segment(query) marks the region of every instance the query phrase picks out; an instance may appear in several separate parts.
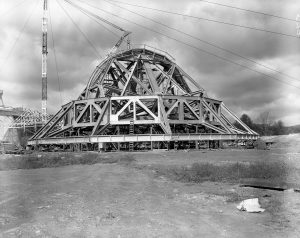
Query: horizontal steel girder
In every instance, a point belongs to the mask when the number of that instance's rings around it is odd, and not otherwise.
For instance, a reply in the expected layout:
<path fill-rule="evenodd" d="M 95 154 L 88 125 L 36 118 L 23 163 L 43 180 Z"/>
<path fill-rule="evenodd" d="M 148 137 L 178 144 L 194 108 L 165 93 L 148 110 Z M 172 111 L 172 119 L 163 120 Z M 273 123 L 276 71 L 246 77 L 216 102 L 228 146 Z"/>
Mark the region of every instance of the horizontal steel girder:
<path fill-rule="evenodd" d="M 218 140 L 222 141 L 237 140 L 254 140 L 258 139 L 259 135 L 239 134 L 176 134 L 169 135 L 167 134 L 142 134 L 138 135 L 108 135 L 85 137 L 77 137 L 59 138 L 55 138 L 41 139 L 28 142 L 28 145 L 37 145 L 41 144 L 45 145 L 56 144 L 65 144 L 88 143 L 98 143 L 117 142 L 115 143 L 122 142 L 147 142 L 162 141 L 166 142 L 171 141 L 199 141 Z"/>

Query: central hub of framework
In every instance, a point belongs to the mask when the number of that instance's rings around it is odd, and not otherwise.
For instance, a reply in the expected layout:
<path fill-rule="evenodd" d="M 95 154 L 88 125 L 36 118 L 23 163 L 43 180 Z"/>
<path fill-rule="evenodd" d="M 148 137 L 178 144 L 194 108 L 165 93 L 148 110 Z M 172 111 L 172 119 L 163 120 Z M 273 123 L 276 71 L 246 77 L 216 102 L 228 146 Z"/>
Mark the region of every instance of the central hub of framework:
<path fill-rule="evenodd" d="M 98 65 L 91 76 L 87 85 L 78 98 L 63 106 L 59 112 L 39 131 L 29 140 L 29 145 L 49 146 L 53 144 L 70 146 L 87 144 L 108 149 L 140 149 L 152 147 L 165 148 L 180 142 L 188 142 L 198 149 L 199 141 L 214 141 L 244 139 L 249 140 L 257 139 L 258 135 L 243 123 L 220 101 L 206 96 L 205 90 L 176 64 L 173 58 L 168 53 L 145 46 L 141 48 L 136 48 L 118 52 L 108 57 Z"/>

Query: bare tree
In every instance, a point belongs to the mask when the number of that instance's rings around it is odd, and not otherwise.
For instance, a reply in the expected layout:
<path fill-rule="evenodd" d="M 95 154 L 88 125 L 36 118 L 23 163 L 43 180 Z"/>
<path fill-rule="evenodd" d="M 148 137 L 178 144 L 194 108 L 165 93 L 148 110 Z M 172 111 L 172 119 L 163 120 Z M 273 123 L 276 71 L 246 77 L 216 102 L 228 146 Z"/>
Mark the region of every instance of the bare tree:
<path fill-rule="evenodd" d="M 273 125 L 274 120 L 269 111 L 264 111 L 266 112 L 262 112 L 258 117 L 258 120 L 257 120 L 261 125 L 262 133 L 263 135 L 267 135 L 270 134 L 270 130 L 272 123 Z"/>

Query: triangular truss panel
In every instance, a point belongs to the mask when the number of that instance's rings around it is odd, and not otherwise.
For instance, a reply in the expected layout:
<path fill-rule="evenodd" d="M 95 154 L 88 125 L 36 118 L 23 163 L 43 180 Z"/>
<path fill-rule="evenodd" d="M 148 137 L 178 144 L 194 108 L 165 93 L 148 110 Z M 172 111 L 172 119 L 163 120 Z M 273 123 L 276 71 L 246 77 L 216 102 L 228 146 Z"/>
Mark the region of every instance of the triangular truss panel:
<path fill-rule="evenodd" d="M 42 113 L 39 111 L 31 109 L 25 108 L 24 108 L 22 113 L 20 116 L 13 120 L 9 126 L 11 128 L 20 128 L 35 127 L 39 126 L 39 127 L 43 124 L 43 120 Z M 47 114 L 46 116 L 47 120 L 51 120 L 51 116 Z"/>
<path fill-rule="evenodd" d="M 174 58 L 165 52 L 145 46 L 141 48 L 129 49 L 112 54 L 97 66 L 84 89 L 76 100 L 62 106 L 61 110 L 54 116 L 31 138 L 30 145 L 71 144 L 82 144 L 86 143 L 107 145 L 120 148 L 114 143 L 159 143 L 166 143 L 172 141 L 231 140 L 241 139 L 248 140 L 257 139 L 258 134 L 249 128 L 231 111 L 226 107 L 222 101 L 208 97 L 202 87 L 176 64 Z M 131 144 L 127 148 L 134 148 Z"/>

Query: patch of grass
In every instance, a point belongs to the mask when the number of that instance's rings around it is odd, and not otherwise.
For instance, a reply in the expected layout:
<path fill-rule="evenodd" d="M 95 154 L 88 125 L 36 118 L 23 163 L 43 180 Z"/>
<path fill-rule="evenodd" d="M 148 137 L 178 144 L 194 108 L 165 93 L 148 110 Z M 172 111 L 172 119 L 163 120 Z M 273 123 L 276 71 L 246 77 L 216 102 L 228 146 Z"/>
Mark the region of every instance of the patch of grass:
<path fill-rule="evenodd" d="M 129 164 L 135 160 L 132 155 L 122 154 L 106 154 L 90 153 L 87 152 L 83 153 L 38 153 L 27 155 L 15 156 L 11 156 L 7 158 L 0 160 L 0 170 L 26 169 L 48 168 L 53 167 L 60 167 L 62 166 L 84 164 L 90 165 L 98 163 L 112 163 Z"/>
<path fill-rule="evenodd" d="M 222 164 L 204 163 L 195 163 L 191 166 L 182 166 L 180 167 L 176 166 L 167 168 L 165 167 L 157 166 L 153 168 L 156 172 L 156 176 L 164 176 L 176 181 L 187 182 L 199 183 L 207 181 L 220 182 L 235 182 L 241 180 L 250 179 L 269 180 L 276 179 L 285 180 L 288 173 L 288 169 L 285 164 L 277 162 L 270 163 L 264 162 L 254 162 L 252 163 L 226 163 Z"/>

